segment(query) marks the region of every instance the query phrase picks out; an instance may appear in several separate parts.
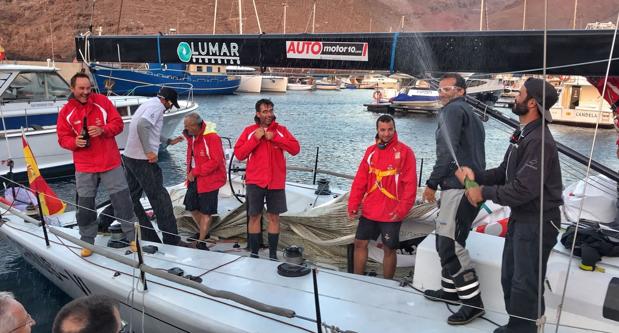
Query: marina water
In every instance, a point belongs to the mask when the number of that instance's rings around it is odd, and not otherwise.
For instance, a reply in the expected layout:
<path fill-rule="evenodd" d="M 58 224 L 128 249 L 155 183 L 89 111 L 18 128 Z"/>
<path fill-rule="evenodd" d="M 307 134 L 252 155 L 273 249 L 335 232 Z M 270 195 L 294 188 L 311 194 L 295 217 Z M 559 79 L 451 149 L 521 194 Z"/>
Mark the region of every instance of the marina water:
<path fill-rule="evenodd" d="M 200 104 L 199 112 L 205 120 L 216 123 L 218 133 L 223 137 L 230 137 L 233 143 L 246 125 L 252 124 L 255 111 L 254 104 L 259 98 L 269 98 L 274 102 L 277 121 L 285 126 L 294 134 L 301 144 L 301 152 L 296 156 L 286 158 L 289 165 L 313 167 L 317 147 L 320 148 L 318 168 L 354 175 L 365 150 L 373 141 L 377 115 L 366 111 L 362 104 L 371 101 L 372 90 L 343 90 L 339 91 L 290 92 L 283 94 L 242 94 L 230 96 L 195 97 L 196 102 Z M 23 260 L 15 249 L 7 244 L 6 239 L 0 238 L 0 290 L 12 291 L 25 306 L 37 323 L 32 332 L 50 332 L 53 319 L 57 311 L 71 299 Z M 434 161 L 434 135 L 437 119 L 436 115 L 414 114 L 396 114 L 396 127 L 400 140 L 412 147 L 416 154 L 418 173 L 423 158 L 423 183 L 427 179 Z M 507 147 L 512 131 L 490 119 L 486 124 L 486 153 L 487 167 L 494 167 L 499 164 Z M 173 185 L 183 181 L 185 173 L 185 153 L 186 145 L 183 141 L 160 155 L 159 162 L 164 174 L 165 186 Z M 556 140 L 588 156 L 591 148 L 594 130 L 590 128 L 582 128 L 557 125 L 550 126 Z M 599 129 L 593 158 L 616 171 L 619 166 L 615 151 L 616 130 Z M 75 185 L 72 177 L 47 181 L 62 199 L 73 202 L 75 197 Z M 312 176 L 308 173 L 291 172 L 288 177 L 289 181 L 312 182 Z M 563 163 L 564 186 L 582 177 L 575 174 Z M 330 180 L 333 187 L 348 189 L 351 181 L 318 175 Z M 98 201 L 104 201 L 105 197 L 99 194 Z M 181 134 L 182 123 L 176 131 Z M 36 156 L 36 147 L 32 147 Z"/>

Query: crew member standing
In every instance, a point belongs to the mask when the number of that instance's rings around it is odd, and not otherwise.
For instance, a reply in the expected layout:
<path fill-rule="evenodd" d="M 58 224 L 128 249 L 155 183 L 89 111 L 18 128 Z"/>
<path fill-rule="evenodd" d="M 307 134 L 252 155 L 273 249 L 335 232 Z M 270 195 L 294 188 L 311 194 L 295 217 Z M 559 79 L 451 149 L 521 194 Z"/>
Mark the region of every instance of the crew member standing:
<path fill-rule="evenodd" d="M 399 232 L 403 220 L 413 206 L 417 191 L 416 162 L 413 150 L 398 140 L 394 119 L 388 115 L 381 115 L 376 122 L 377 138 L 376 143 L 368 147 L 360 164 L 353 182 L 348 203 L 348 213 L 350 220 L 355 218 L 361 213 L 354 243 L 354 273 L 359 274 L 364 274 L 368 255 L 368 248 L 369 240 L 376 240 L 381 234 L 384 254 L 383 261 L 383 276 L 388 279 L 393 278 L 396 269 L 397 259 L 396 251 L 399 245 Z"/>
<path fill-rule="evenodd" d="M 241 161 L 247 159 L 246 178 L 246 199 L 249 217 L 248 242 L 252 257 L 257 257 L 259 248 L 261 233 L 260 218 L 263 210 L 265 198 L 267 207 L 269 256 L 272 260 L 277 260 L 277 246 L 279 238 L 279 215 L 287 211 L 285 188 L 286 172 L 286 163 L 284 151 L 293 156 L 298 154 L 300 150 L 299 142 L 284 126 L 276 122 L 273 102 L 267 99 L 261 99 L 255 105 L 254 124 L 245 128 L 235 144 L 234 153 L 237 159 Z"/>

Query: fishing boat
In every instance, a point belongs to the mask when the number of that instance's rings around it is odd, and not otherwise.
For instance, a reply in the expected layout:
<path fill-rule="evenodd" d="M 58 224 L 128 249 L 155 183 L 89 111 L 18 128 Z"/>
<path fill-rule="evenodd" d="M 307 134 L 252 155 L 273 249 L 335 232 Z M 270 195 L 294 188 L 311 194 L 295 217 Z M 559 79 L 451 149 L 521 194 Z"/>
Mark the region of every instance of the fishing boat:
<path fill-rule="evenodd" d="M 221 95 L 234 93 L 238 88 L 241 81 L 239 77 L 227 74 L 224 66 L 192 64 L 168 64 L 164 65 L 149 63 L 145 67 L 129 68 L 122 68 L 97 64 L 90 64 L 90 70 L 95 80 L 98 90 L 105 94 L 154 96 L 161 86 L 171 86 L 181 93 L 191 90 L 197 95 Z"/>
<path fill-rule="evenodd" d="M 22 138 L 22 128 L 32 149 L 37 156 L 39 167 L 44 175 L 55 174 L 65 174 L 70 172 L 73 161 L 71 152 L 57 145 L 56 123 L 58 113 L 67 101 L 70 91 L 68 83 L 58 75 L 56 68 L 37 66 L 7 65 L 0 65 L 0 112 L 2 129 L 1 133 L 3 137 L 0 144 L 6 148 L 0 150 L 0 158 L 3 162 L 0 166 L 0 174 L 4 174 L 12 170 L 7 161 L 11 159 L 14 163 L 12 171 L 18 174 L 24 174 L 26 170 L 23 157 Z M 129 96 L 109 96 L 110 99 L 121 115 L 125 124 L 125 131 L 115 137 L 120 150 L 124 149 L 127 136 L 127 129 L 133 113 L 149 97 Z M 198 105 L 192 101 L 191 97 L 186 100 L 179 100 L 180 109 L 173 109 L 164 114 L 164 123 L 161 134 L 172 137 L 183 116 L 189 112 L 197 109 Z"/>

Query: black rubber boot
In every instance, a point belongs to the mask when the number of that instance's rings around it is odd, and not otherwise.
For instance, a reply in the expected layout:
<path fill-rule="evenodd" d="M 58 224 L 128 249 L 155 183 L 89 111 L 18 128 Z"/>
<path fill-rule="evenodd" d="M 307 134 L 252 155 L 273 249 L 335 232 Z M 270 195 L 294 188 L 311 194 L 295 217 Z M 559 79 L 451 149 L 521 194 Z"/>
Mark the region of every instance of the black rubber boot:
<path fill-rule="evenodd" d="M 457 295 L 456 288 L 453 281 L 451 276 L 447 272 L 446 268 L 443 268 L 441 274 L 442 275 L 441 284 L 442 288 L 438 290 L 424 290 L 424 296 L 428 299 L 434 301 L 441 301 L 445 302 L 449 304 L 455 305 L 459 304 L 459 299 Z"/>
<path fill-rule="evenodd" d="M 445 291 L 441 289 L 437 290 L 429 290 L 429 289 L 424 291 L 424 297 L 432 301 L 437 301 L 444 302 L 450 304 L 455 305 L 459 304 L 459 299 L 457 295 L 457 293 L 445 292 Z"/>
<path fill-rule="evenodd" d="M 483 303 L 479 294 L 473 298 L 469 300 L 462 300 L 463 304 L 458 311 L 450 316 L 447 320 L 448 324 L 453 325 L 462 325 L 467 324 L 479 317 L 484 316 L 485 312 L 483 309 Z"/>
<path fill-rule="evenodd" d="M 458 311 L 449 317 L 447 321 L 449 325 L 461 325 L 469 323 L 475 319 L 485 314 L 479 286 L 479 282 L 477 277 L 475 271 L 471 269 L 463 272 L 456 276 L 455 276 L 453 280 L 457 290 L 458 296 L 462 303 L 463 304 Z"/>
<path fill-rule="evenodd" d="M 258 258 L 259 245 L 260 241 L 261 233 L 248 233 L 248 243 L 251 254 L 250 256 L 253 258 Z"/>
<path fill-rule="evenodd" d="M 279 237 L 279 233 L 274 234 L 270 233 L 268 233 L 269 254 L 269 258 L 276 261 L 278 260 L 277 255 L 277 250 Z"/>

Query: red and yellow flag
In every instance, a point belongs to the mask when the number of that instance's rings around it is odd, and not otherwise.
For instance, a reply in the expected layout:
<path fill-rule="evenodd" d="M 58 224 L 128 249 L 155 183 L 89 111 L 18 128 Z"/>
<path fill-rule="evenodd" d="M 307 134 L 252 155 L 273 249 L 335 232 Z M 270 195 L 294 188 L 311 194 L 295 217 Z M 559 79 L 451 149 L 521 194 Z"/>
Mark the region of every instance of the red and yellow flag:
<path fill-rule="evenodd" d="M 38 193 L 42 211 L 44 216 L 46 216 L 63 213 L 67 205 L 62 200 L 58 199 L 56 195 L 46 182 L 40 173 L 34 156 L 28 144 L 24 135 L 22 133 L 22 140 L 25 160 L 30 188 L 36 193 Z"/>

